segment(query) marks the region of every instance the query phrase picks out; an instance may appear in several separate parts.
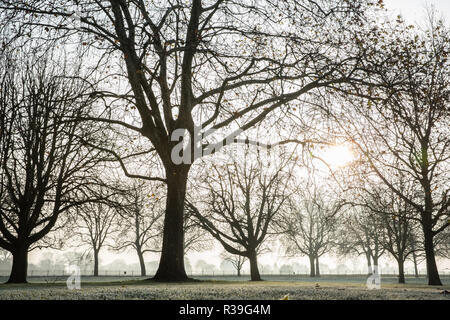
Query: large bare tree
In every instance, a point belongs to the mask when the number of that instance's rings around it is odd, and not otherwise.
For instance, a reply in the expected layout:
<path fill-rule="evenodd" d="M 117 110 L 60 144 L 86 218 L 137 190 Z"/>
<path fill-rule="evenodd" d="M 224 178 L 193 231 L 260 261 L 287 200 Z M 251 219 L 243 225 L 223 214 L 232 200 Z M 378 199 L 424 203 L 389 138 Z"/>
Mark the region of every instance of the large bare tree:
<path fill-rule="evenodd" d="M 370 70 L 377 71 L 368 75 L 366 88 L 355 88 L 345 92 L 343 96 L 345 100 L 336 119 L 341 129 L 353 143 L 369 164 L 371 171 L 404 202 L 413 208 L 422 227 L 429 285 L 442 285 L 435 259 L 434 238 L 450 226 L 450 186 L 449 182 L 450 144 L 450 114 L 448 108 L 450 101 L 450 63 L 448 59 L 450 48 L 450 31 L 441 21 L 432 20 L 431 25 L 425 32 L 413 31 L 414 26 L 406 26 L 401 20 L 391 29 L 382 31 L 380 35 L 379 52 L 368 58 L 367 64 L 374 67 Z M 421 197 L 416 197 L 416 193 L 405 193 L 401 188 L 398 176 L 402 176 L 413 185 L 415 190 L 420 190 Z M 349 110 L 354 110 L 356 116 L 348 117 Z"/>
<path fill-rule="evenodd" d="M 84 125 L 76 119 L 86 116 L 90 107 L 89 99 L 83 96 L 84 90 L 89 90 L 84 82 L 74 78 L 64 78 L 65 67 L 57 65 L 58 58 L 51 51 L 45 52 L 46 58 L 39 57 L 42 52 L 28 51 L 24 46 L 22 50 L 17 50 L 12 54 L 6 50 L 1 57 L 2 69 L 0 77 L 0 247 L 12 253 L 13 263 L 11 274 L 8 282 L 15 283 L 26 282 L 28 252 L 55 227 L 60 216 L 72 208 L 89 200 L 84 195 L 99 181 L 93 174 L 92 169 L 97 162 L 98 151 L 86 147 L 80 139 L 90 140 L 93 127 Z M 55 64 L 50 66 L 51 59 Z"/>
<path fill-rule="evenodd" d="M 96 96 L 104 99 L 108 108 L 119 112 L 99 113 L 85 119 L 104 123 L 105 127 L 118 126 L 139 133 L 149 141 L 164 169 L 165 177 L 144 176 L 125 170 L 128 176 L 167 182 L 167 198 L 161 259 L 155 280 L 187 280 L 183 262 L 183 213 L 188 175 L 192 162 L 206 151 L 219 150 L 224 141 L 239 142 L 238 133 L 248 130 L 273 115 L 284 117 L 289 111 L 289 104 L 317 89 L 350 81 L 356 78 L 363 53 L 354 46 L 354 36 L 367 20 L 366 13 L 380 1 L 366 0 L 280 1 L 276 0 L 256 1 L 209 0 L 175 1 L 158 0 L 149 2 L 142 0 L 67 1 L 64 6 L 49 0 L 12 1 L 2 0 L 0 6 L 8 22 L 20 26 L 20 30 L 32 37 L 64 39 L 77 39 L 93 63 L 93 74 L 104 73 L 108 79 L 107 89 L 97 91 Z M 207 143 L 210 133 L 206 129 L 219 130 L 218 143 Z M 189 143 L 180 146 L 179 141 L 184 134 Z M 119 158 L 119 151 L 110 151 Z M 116 67 L 110 61 L 117 61 Z"/>

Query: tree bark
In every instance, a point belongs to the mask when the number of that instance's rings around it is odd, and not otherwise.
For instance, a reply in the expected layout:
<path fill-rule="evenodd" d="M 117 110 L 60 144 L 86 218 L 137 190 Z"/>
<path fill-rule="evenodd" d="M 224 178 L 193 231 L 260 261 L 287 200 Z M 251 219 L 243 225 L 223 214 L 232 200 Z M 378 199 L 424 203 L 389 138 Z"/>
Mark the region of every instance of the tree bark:
<path fill-rule="evenodd" d="M 403 284 L 405 283 L 404 264 L 404 262 L 402 258 L 401 257 L 397 260 L 398 266 L 399 276 L 398 283 Z"/>
<path fill-rule="evenodd" d="M 94 249 L 94 276 L 98 276 L 99 274 L 99 251 Z"/>
<path fill-rule="evenodd" d="M 413 261 L 414 267 L 415 278 L 418 278 L 419 276 L 418 270 L 417 259 L 416 253 L 414 250 L 412 253 L 413 257 Z"/>
<path fill-rule="evenodd" d="M 315 260 L 314 256 L 309 256 L 310 264 L 310 277 L 314 277 L 316 276 L 315 271 Z"/>
<path fill-rule="evenodd" d="M 366 253 L 366 257 L 368 265 L 368 275 L 372 275 L 373 274 L 372 265 L 371 258 L 370 254 Z"/>
<path fill-rule="evenodd" d="M 189 168 L 184 166 L 176 166 L 170 170 L 166 169 L 167 177 L 167 195 L 163 234 L 163 240 L 161 256 L 159 266 L 154 278 L 157 281 L 186 281 L 189 279 L 186 273 L 184 265 L 184 237 L 183 216 L 187 181 Z"/>
<path fill-rule="evenodd" d="M 257 260 L 257 256 L 256 252 L 251 252 L 249 255 L 250 266 L 251 280 L 254 281 L 260 281 L 262 280 L 258 269 Z"/>
<path fill-rule="evenodd" d="M 372 275 L 373 273 L 374 275 L 377 268 L 377 273 L 380 274 L 381 270 L 379 265 L 378 264 L 378 258 L 380 257 L 372 256 L 373 265 L 372 270 Z"/>
<path fill-rule="evenodd" d="M 319 261 L 319 257 L 316 257 L 315 263 L 316 277 L 320 277 L 320 272 Z"/>
<path fill-rule="evenodd" d="M 28 246 L 24 245 L 19 245 L 12 253 L 13 258 L 13 262 L 11 271 L 9 279 L 7 283 L 27 283 L 28 256 Z"/>
<path fill-rule="evenodd" d="M 426 257 L 427 273 L 428 281 L 428 285 L 437 285 L 441 286 L 442 285 L 436 263 L 435 257 L 435 253 L 433 240 L 433 236 L 431 228 L 427 228 L 426 225 L 423 225 L 424 239 L 424 246 Z"/>
<path fill-rule="evenodd" d="M 137 252 L 139 260 L 141 272 L 141 276 L 146 276 L 146 272 L 145 261 L 143 255 L 143 254 L 140 249 L 137 249 Z"/>
<path fill-rule="evenodd" d="M 241 275 L 241 268 L 237 268 L 237 276 L 240 277 Z"/>

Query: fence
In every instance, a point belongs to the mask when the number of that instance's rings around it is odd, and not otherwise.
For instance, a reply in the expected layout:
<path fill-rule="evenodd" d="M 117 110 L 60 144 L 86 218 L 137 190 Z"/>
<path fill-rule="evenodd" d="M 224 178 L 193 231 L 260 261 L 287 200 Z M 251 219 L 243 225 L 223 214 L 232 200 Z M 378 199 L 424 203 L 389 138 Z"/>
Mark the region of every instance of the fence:
<path fill-rule="evenodd" d="M 99 269 L 99 277 L 140 277 L 141 273 L 140 270 L 131 269 L 103 270 Z M 194 270 L 196 271 L 186 272 L 192 277 L 237 277 L 237 272 L 221 271 L 209 271 L 201 270 L 203 271 Z M 34 270 L 32 269 L 28 271 L 28 277 L 65 277 L 71 274 L 64 270 Z M 271 272 L 260 272 L 261 276 L 278 277 L 276 276 L 291 277 L 309 277 L 309 272 L 302 272 L 298 273 L 292 272 L 279 272 L 275 273 Z M 367 272 L 356 272 L 345 271 L 341 272 L 321 272 L 321 276 L 344 276 L 353 277 L 366 276 Z M 93 270 L 81 270 L 81 276 L 88 277 L 93 277 Z M 10 269 L 0 269 L 0 277 L 7 277 L 10 273 Z M 450 276 L 450 270 L 444 270 L 439 272 L 441 276 Z M 390 276 L 397 277 L 398 273 L 381 273 L 388 278 Z M 156 270 L 152 270 L 147 272 L 146 276 L 149 277 L 153 276 Z M 414 272 L 405 272 L 405 276 L 410 277 L 414 277 Z M 241 277 L 246 277 L 250 276 L 249 272 L 241 272 Z M 424 277 L 427 275 L 423 272 L 419 273 L 419 277 Z"/>

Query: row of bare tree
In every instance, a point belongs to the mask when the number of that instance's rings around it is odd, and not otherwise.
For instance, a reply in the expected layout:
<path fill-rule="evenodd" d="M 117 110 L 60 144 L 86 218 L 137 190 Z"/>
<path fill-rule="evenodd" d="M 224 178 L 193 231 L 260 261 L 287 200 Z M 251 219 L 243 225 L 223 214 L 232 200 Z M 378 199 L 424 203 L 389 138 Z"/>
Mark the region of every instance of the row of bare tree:
<path fill-rule="evenodd" d="M 430 285 L 441 285 L 436 262 L 436 243 L 449 227 L 450 190 L 448 173 L 450 156 L 449 111 L 449 33 L 445 24 L 433 18 L 427 30 L 407 25 L 401 20 L 380 23 L 383 1 L 368 0 L 278 1 L 181 0 L 148 2 L 142 0 L 68 1 L 64 4 L 40 0 L 20 1 L 0 0 L 2 28 L 0 114 L 0 246 L 14 255 L 10 282 L 26 282 L 27 253 L 35 247 L 49 245 L 51 231 L 56 232 L 66 225 L 64 217 L 76 214 L 74 233 L 84 230 L 97 254 L 105 238 L 88 230 L 110 231 L 109 223 L 96 223 L 100 212 L 127 216 L 132 229 L 145 228 L 133 212 L 132 195 L 119 200 L 124 188 L 112 180 L 110 168 L 117 164 L 128 178 L 137 178 L 166 185 L 160 266 L 154 279 L 164 281 L 188 281 L 184 266 L 186 230 L 200 226 L 221 243 L 227 251 L 247 257 L 251 265 L 253 279 L 258 280 L 257 255 L 265 238 L 284 224 L 273 222 L 291 204 L 291 213 L 300 205 L 316 220 L 333 221 L 335 215 L 320 217 L 320 210 L 338 212 L 344 204 L 326 198 L 322 200 L 294 200 L 289 193 L 294 189 L 293 166 L 285 165 L 269 170 L 256 159 L 237 158 L 230 169 L 223 161 L 201 170 L 209 159 L 205 154 L 223 152 L 223 142 L 270 147 L 278 140 L 280 145 L 299 145 L 313 156 L 316 144 L 344 140 L 354 146 L 359 158 L 354 166 L 332 175 L 342 189 L 345 205 L 367 208 L 375 222 L 393 220 L 419 223 Z M 311 270 L 324 250 L 302 249 L 313 255 Z M 403 261 L 409 252 L 397 248 L 391 252 Z M 189 177 L 202 170 L 207 175 L 188 183 Z M 132 245 L 138 247 L 147 238 L 138 236 Z M 180 147 L 180 129 L 189 138 Z M 290 223 L 291 233 L 303 231 Z M 321 233 L 326 237 L 334 231 L 325 228 Z M 280 154 L 278 163 L 289 162 Z M 373 185 L 388 187 L 377 190 Z"/>

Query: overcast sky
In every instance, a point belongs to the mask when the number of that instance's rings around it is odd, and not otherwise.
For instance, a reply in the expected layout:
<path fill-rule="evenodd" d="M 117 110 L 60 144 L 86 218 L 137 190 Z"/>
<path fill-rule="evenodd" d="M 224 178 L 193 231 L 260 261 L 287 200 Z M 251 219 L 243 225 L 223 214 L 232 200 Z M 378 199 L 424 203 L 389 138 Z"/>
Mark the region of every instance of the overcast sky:
<path fill-rule="evenodd" d="M 449 22 L 450 12 L 450 0 L 383 0 L 387 8 L 395 13 L 401 13 L 401 15 L 411 23 L 416 22 L 421 23 L 424 19 L 426 8 L 430 6 L 434 6 L 438 10 L 441 15 L 445 17 L 447 23 Z"/>

